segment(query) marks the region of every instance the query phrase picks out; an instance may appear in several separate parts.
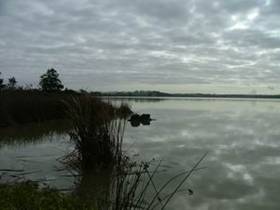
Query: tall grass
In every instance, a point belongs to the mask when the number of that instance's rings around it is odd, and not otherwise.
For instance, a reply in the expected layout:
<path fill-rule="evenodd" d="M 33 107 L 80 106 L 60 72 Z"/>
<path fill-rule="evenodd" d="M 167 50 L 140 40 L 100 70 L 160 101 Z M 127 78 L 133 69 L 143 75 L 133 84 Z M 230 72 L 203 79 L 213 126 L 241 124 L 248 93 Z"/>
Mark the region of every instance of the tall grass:
<path fill-rule="evenodd" d="M 103 208 L 99 206 L 99 209 L 110 210 L 122 210 L 143 209 L 147 210 L 158 209 L 165 209 L 177 193 L 182 192 L 190 192 L 192 189 L 184 189 L 184 185 L 186 182 L 194 172 L 203 169 L 198 167 L 203 160 L 207 154 L 205 154 L 188 170 L 171 177 L 165 182 L 160 185 L 155 182 L 157 176 L 160 172 L 161 162 L 158 163 L 155 167 L 151 168 L 151 162 L 131 162 L 128 158 L 121 167 L 117 168 L 116 173 L 113 177 L 112 185 L 110 189 L 110 206 Z"/>
<path fill-rule="evenodd" d="M 69 161 L 73 163 L 77 162 L 77 167 L 82 167 L 83 169 L 101 167 L 108 167 L 119 162 L 122 156 L 122 143 L 126 121 L 124 118 L 129 115 L 130 111 L 129 106 L 122 105 L 119 107 L 115 107 L 109 103 L 105 103 L 99 99 L 89 96 L 83 97 L 74 97 L 71 101 L 66 103 L 67 107 L 67 114 L 72 121 L 73 125 L 73 129 L 70 133 L 70 136 L 75 145 L 75 151 L 67 157 Z"/>
<path fill-rule="evenodd" d="M 199 165 L 206 155 L 202 156 L 191 169 L 172 177 L 160 186 L 155 185 L 155 177 L 160 171 L 161 162 L 151 170 L 151 162 L 141 162 L 133 161 L 123 153 L 123 140 L 125 128 L 125 118 L 120 120 L 120 110 L 127 110 L 123 104 L 121 107 L 115 107 L 108 103 L 103 102 L 98 99 L 90 97 L 76 97 L 67 105 L 68 109 L 68 114 L 72 120 L 73 124 L 73 130 L 70 134 L 72 140 L 75 144 L 75 150 L 67 156 L 66 161 L 80 173 L 78 188 L 81 193 L 84 183 L 87 183 L 85 177 L 91 176 L 98 177 L 98 176 L 107 177 L 105 182 L 98 182 L 99 184 L 104 183 L 103 191 L 98 188 L 93 189 L 91 199 L 95 198 L 95 204 L 99 210 L 121 210 L 144 209 L 150 210 L 156 208 L 165 209 L 168 204 L 175 195 L 177 193 L 182 190 L 183 185 L 189 178 L 193 172 L 200 170 Z M 168 194 L 166 191 L 172 184 L 173 188 Z M 105 167 L 107 176 L 102 175 Z M 89 196 L 88 190 L 86 190 L 86 197 Z"/>

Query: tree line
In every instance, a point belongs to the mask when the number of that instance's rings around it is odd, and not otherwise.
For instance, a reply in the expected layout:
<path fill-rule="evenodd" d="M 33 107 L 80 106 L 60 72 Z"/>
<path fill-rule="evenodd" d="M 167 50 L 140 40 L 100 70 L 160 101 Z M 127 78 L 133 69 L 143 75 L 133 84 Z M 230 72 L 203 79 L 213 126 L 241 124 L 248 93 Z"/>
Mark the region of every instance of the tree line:
<path fill-rule="evenodd" d="M 42 74 L 40 77 L 39 85 L 40 89 L 41 90 L 47 92 L 55 92 L 60 91 L 64 89 L 64 86 L 59 78 L 59 73 L 53 68 L 46 70 L 46 73 Z M 1 78 L 1 71 L 0 73 L 0 90 L 7 89 L 22 89 L 22 87 L 20 87 L 16 84 L 18 83 L 15 77 L 8 78 L 8 82 L 6 84 L 3 78 Z"/>

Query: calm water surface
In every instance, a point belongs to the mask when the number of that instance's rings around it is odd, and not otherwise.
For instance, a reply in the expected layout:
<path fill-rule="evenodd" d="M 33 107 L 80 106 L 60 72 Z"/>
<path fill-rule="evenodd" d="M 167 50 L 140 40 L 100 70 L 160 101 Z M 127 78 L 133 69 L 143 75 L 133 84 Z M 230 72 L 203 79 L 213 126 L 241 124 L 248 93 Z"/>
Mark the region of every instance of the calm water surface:
<path fill-rule="evenodd" d="M 125 147 L 128 154 L 138 154 L 137 158 L 144 160 L 150 160 L 154 158 L 158 160 L 163 160 L 163 172 L 159 174 L 156 180 L 158 184 L 162 183 L 170 177 L 190 168 L 207 151 L 207 156 L 200 166 L 205 168 L 194 173 L 183 188 L 191 188 L 195 193 L 191 196 L 184 192 L 179 193 L 170 204 L 170 209 L 214 209 L 235 209 L 244 210 L 250 209 L 254 210 L 261 209 L 280 209 L 280 202 L 279 198 L 280 188 L 280 101 L 274 100 L 238 100 L 220 99 L 216 100 L 200 99 L 170 99 L 166 100 L 128 100 L 135 112 L 142 113 L 150 113 L 155 120 L 148 126 L 131 127 L 128 123 L 125 135 Z M 61 123 L 57 123 L 54 127 L 32 137 L 26 137 L 28 130 L 32 133 L 39 129 L 26 128 L 24 133 L 22 130 L 0 131 L 0 169 L 20 169 L 31 173 L 24 176 L 28 179 L 36 180 L 63 189 L 73 188 L 74 184 L 74 179 L 58 160 L 73 149 L 67 134 L 67 129 L 56 129 Z"/>

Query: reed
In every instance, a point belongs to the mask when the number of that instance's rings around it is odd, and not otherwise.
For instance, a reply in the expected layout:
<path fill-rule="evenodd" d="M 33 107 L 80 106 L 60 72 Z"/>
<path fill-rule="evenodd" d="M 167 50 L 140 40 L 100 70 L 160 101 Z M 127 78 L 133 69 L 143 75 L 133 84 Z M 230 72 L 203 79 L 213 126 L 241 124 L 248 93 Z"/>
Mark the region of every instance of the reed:
<path fill-rule="evenodd" d="M 106 207 L 99 206 L 98 209 L 105 210 L 122 210 L 143 209 L 147 210 L 158 209 L 165 209 L 175 195 L 180 192 L 187 192 L 189 195 L 192 190 L 190 189 L 184 189 L 184 185 L 193 173 L 199 170 L 204 169 L 203 167 L 198 167 L 204 159 L 208 153 L 206 153 L 188 170 L 171 177 L 165 182 L 160 185 L 155 183 L 158 174 L 161 173 L 161 160 L 155 167 L 151 167 L 152 162 L 131 162 L 130 158 L 125 158 L 120 166 L 115 168 L 116 172 L 113 177 L 112 185 L 110 189 L 110 194 L 109 199 L 110 205 L 103 205 Z"/>
<path fill-rule="evenodd" d="M 180 192 L 185 183 L 195 171 L 202 169 L 198 167 L 206 156 L 206 153 L 197 161 L 191 169 L 172 177 L 160 186 L 155 183 L 156 175 L 161 172 L 161 161 L 155 167 L 151 167 L 152 162 L 144 162 L 132 161 L 132 159 L 124 154 L 123 149 L 123 140 L 126 122 L 126 115 L 120 115 L 120 108 L 92 97 L 74 97 L 71 102 L 67 104 L 68 115 L 71 119 L 73 124 L 73 129 L 70 136 L 75 145 L 75 150 L 66 157 L 66 162 L 80 174 L 80 181 L 77 188 L 81 190 L 85 182 L 84 177 L 88 175 L 89 171 L 95 171 L 92 176 L 96 176 L 106 168 L 108 176 L 107 181 L 105 181 L 103 193 L 95 192 L 91 199 L 95 196 L 95 208 L 101 210 L 122 210 L 143 209 L 150 210 L 158 208 L 165 209 L 177 192 Z M 122 110 L 129 109 L 123 105 Z M 170 185 L 174 188 L 170 192 Z M 166 193 L 168 188 L 170 193 Z"/>
<path fill-rule="evenodd" d="M 129 115 L 130 111 L 129 107 L 122 105 L 119 107 L 114 107 L 112 104 L 101 101 L 100 99 L 89 96 L 82 97 L 76 97 L 72 98 L 71 102 L 66 102 L 67 108 L 67 114 L 72 122 L 73 130 L 69 133 L 71 139 L 75 145 L 75 149 L 67 159 L 76 164 L 77 167 L 82 167 L 83 169 L 100 167 L 109 167 L 119 162 L 122 157 L 122 144 L 124 131 L 126 122 L 125 118 Z"/>

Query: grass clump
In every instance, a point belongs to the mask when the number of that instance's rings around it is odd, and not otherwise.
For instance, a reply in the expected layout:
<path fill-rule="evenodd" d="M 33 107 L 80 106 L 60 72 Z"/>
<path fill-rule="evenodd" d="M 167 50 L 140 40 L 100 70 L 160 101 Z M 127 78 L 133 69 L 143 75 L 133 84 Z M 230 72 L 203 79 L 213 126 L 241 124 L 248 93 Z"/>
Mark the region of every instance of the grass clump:
<path fill-rule="evenodd" d="M 75 210 L 79 209 L 84 210 L 96 210 L 90 203 L 87 203 L 74 195 L 69 194 L 65 194 L 53 189 L 49 188 L 44 188 L 40 189 L 36 183 L 32 182 L 21 182 L 23 183 L 4 184 L 0 184 L 0 209 L 11 210 Z"/>
<path fill-rule="evenodd" d="M 193 173 L 199 170 L 204 169 L 198 167 L 205 158 L 207 154 L 206 152 L 190 169 L 171 177 L 166 181 L 161 184 L 156 184 L 157 175 L 160 173 L 161 161 L 154 167 L 151 167 L 153 162 L 143 162 L 131 161 L 129 158 L 123 159 L 122 164 L 116 167 L 110 191 L 110 202 L 111 206 L 107 209 L 122 210 L 128 210 L 143 209 L 147 210 L 158 209 L 165 209 L 177 193 L 182 192 L 190 194 L 194 193 L 191 189 L 183 187 L 184 185 Z"/>
<path fill-rule="evenodd" d="M 128 106 L 122 104 L 120 107 L 116 107 L 107 102 L 104 102 L 96 98 L 88 96 L 88 97 L 74 97 L 71 102 L 67 103 L 68 111 L 67 110 L 68 115 L 71 120 L 73 129 L 70 133 L 70 136 L 75 145 L 75 150 L 67 158 L 71 163 L 76 163 L 77 167 L 81 167 L 84 169 L 90 169 L 100 167 L 108 167 L 119 161 L 122 155 L 122 143 L 125 126 L 125 119 L 131 112 Z"/>
<path fill-rule="evenodd" d="M 149 210 L 159 208 L 164 210 L 175 194 L 182 190 L 184 183 L 188 180 L 192 173 L 199 169 L 197 165 L 205 158 L 206 154 L 189 170 L 170 178 L 167 182 L 160 186 L 157 186 L 154 181 L 156 173 L 159 173 L 160 164 L 153 169 L 150 168 L 150 163 L 133 161 L 124 154 L 122 146 L 125 127 L 125 120 L 128 115 L 120 115 L 124 118 L 120 117 L 119 111 L 127 108 L 114 107 L 110 104 L 91 97 L 73 98 L 72 102 L 67 105 L 68 109 L 68 114 L 72 121 L 73 125 L 73 129 L 70 135 L 75 144 L 75 150 L 65 158 L 66 163 L 71 165 L 73 169 L 77 169 L 80 176 L 77 192 L 83 192 L 84 183 L 87 183 L 85 178 L 90 172 L 97 176 L 106 168 L 108 176 L 103 189 L 99 189 L 92 198 L 94 198 L 99 210 L 123 210 L 142 209 Z M 167 193 L 167 189 L 171 183 L 174 188 Z M 90 191 L 85 191 L 84 195 L 88 196 Z M 125 114 L 125 111 L 120 112 Z"/>

